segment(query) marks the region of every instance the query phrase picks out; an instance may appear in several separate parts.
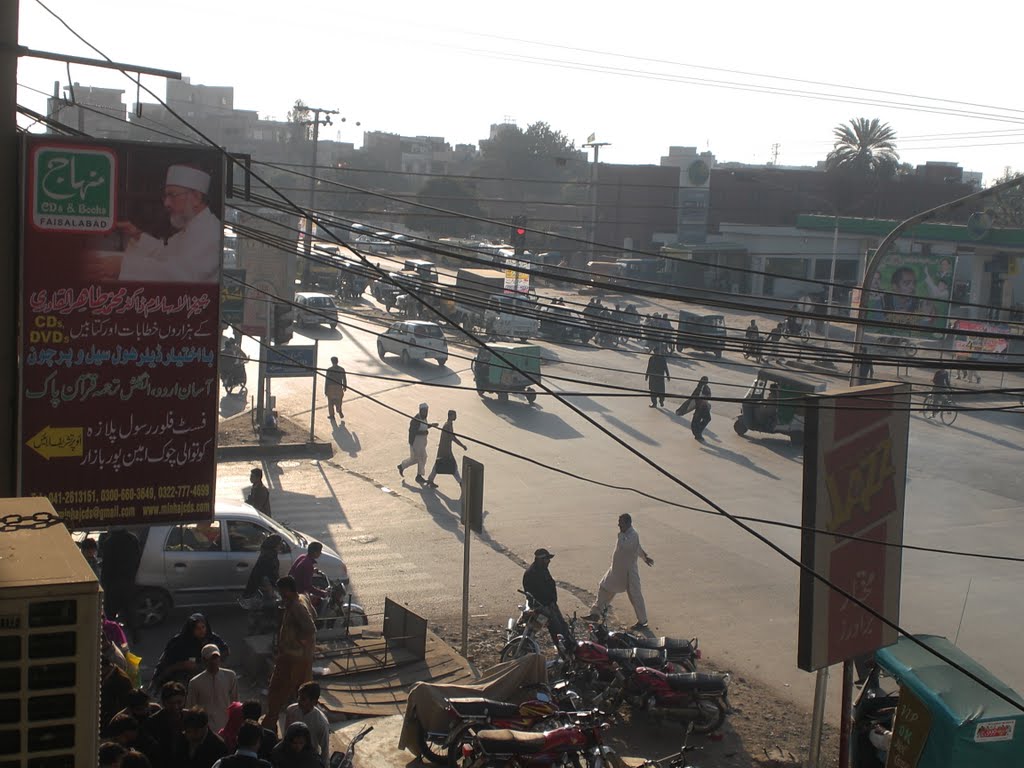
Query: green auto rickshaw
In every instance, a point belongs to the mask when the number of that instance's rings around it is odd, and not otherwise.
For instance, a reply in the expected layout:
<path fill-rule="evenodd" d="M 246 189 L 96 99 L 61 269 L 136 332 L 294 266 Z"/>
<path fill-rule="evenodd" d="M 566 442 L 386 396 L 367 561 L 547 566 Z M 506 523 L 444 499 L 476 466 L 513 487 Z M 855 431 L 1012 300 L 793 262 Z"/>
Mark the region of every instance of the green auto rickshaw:
<path fill-rule="evenodd" d="M 715 314 L 704 314 L 681 309 L 678 314 L 678 330 L 676 348 L 681 352 L 685 348 L 691 348 L 695 350 L 713 352 L 716 358 L 721 358 L 727 342 L 727 332 L 724 315 Z"/>
<path fill-rule="evenodd" d="M 756 379 L 746 393 L 741 404 L 741 412 L 734 422 L 734 431 L 741 436 L 750 431 L 788 435 L 795 446 L 803 443 L 805 418 L 802 400 L 808 395 L 825 391 L 828 385 L 824 382 L 810 377 L 800 376 L 791 372 L 760 368 Z"/>
<path fill-rule="evenodd" d="M 540 381 L 541 359 L 541 349 L 536 345 L 495 342 L 479 350 L 472 364 L 475 384 L 478 394 L 482 397 L 488 392 L 496 393 L 498 400 L 504 402 L 508 400 L 509 393 L 521 393 L 531 405 L 536 399 L 536 393 L 531 385 Z M 529 374 L 530 378 L 523 374 Z"/>
<path fill-rule="evenodd" d="M 1024 766 L 1024 698 L 946 638 L 940 636 L 918 634 L 926 649 L 905 637 L 876 652 L 861 693 L 853 707 L 853 727 L 849 743 L 851 768 L 881 768 L 894 765 L 921 768 L 997 768 Z M 997 695 L 930 651 L 934 650 L 1003 695 Z"/>

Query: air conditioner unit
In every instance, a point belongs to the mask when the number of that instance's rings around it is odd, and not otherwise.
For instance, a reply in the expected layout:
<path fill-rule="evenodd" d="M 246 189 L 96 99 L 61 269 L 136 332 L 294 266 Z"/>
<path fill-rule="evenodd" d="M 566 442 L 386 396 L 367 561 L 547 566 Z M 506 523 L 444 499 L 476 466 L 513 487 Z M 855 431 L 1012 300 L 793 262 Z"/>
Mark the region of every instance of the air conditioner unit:
<path fill-rule="evenodd" d="M 0 523 L 5 527 L 0 537 L 0 768 L 72 768 L 96 764 L 99 716 L 100 640 L 101 595 L 98 580 L 46 498 L 0 499 Z"/>

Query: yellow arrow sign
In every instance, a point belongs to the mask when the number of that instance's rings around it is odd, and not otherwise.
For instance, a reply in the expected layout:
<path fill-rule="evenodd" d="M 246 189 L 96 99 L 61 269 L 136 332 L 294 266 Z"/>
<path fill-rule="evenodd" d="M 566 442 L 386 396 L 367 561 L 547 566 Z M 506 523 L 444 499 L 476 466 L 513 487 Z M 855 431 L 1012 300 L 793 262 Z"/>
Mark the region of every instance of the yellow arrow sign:
<path fill-rule="evenodd" d="M 26 445 L 48 460 L 55 457 L 71 457 L 83 455 L 83 427 L 71 427 L 59 428 L 46 426 L 26 442 Z"/>

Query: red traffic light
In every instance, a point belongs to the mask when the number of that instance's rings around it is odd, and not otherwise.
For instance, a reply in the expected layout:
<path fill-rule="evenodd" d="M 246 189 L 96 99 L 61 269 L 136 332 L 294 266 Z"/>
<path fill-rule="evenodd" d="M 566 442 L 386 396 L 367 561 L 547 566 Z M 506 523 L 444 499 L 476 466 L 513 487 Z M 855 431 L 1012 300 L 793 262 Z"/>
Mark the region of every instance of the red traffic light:
<path fill-rule="evenodd" d="M 526 231 L 525 229 L 520 227 L 521 228 L 516 228 L 515 232 L 518 236 L 522 236 L 525 235 Z"/>

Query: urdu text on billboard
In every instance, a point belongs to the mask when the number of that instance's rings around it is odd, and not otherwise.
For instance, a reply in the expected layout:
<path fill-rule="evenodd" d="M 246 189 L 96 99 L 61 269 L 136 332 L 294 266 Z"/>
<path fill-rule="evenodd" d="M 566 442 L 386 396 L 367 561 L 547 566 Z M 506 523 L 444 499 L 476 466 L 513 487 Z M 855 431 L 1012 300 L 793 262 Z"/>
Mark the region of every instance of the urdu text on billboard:
<path fill-rule="evenodd" d="M 902 560 L 901 556 L 909 429 L 910 385 L 875 384 L 839 390 L 812 399 L 807 408 L 805 440 L 801 562 L 891 621 L 898 622 Z M 897 641 L 897 632 L 843 595 L 802 570 L 800 580 L 800 603 L 798 645 L 798 666 L 807 672 L 860 656 Z"/>
<path fill-rule="evenodd" d="M 21 366 L 19 478 L 21 496 L 46 496 L 71 528 L 210 518 L 212 514 L 216 475 L 220 277 L 222 252 L 223 162 L 219 150 L 182 146 L 75 140 L 33 135 L 25 139 L 21 276 L 20 345 Z"/>

